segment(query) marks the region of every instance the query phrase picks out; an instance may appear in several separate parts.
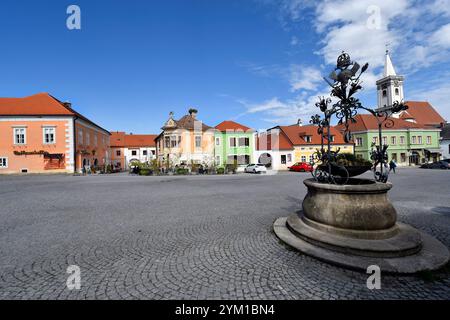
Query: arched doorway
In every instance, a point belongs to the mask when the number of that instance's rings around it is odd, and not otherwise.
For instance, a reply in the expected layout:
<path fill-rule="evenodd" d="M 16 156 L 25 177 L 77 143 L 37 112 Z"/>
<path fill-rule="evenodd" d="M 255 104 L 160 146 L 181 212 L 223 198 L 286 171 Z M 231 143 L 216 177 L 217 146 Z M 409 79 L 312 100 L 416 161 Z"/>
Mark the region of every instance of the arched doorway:
<path fill-rule="evenodd" d="M 268 153 L 263 153 L 259 158 L 258 163 L 264 164 L 266 167 L 266 168 L 270 169 L 272 166 L 272 156 Z"/>

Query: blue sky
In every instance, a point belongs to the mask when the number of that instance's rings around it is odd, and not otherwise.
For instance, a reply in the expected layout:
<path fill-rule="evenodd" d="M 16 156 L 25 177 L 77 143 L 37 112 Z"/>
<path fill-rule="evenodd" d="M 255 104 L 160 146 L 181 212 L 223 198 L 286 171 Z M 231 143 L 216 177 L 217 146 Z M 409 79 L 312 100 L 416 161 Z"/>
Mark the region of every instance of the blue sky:
<path fill-rule="evenodd" d="M 450 121 L 450 0 L 418 1 L 399 0 L 394 2 L 369 0 L 311 1 L 289 0 L 180 0 L 125 1 L 103 0 L 41 1 L 3 0 L 0 6 L 1 65 L 0 96 L 7 97 L 27 96 L 39 92 L 48 92 L 62 100 L 72 102 L 74 108 L 107 129 L 139 133 L 158 133 L 171 110 L 178 119 L 192 106 L 199 110 L 199 118 L 211 126 L 229 118 L 260 130 L 279 124 L 290 124 L 300 117 L 306 123 L 315 111 L 316 96 L 326 94 L 328 89 L 320 77 L 329 73 L 338 54 L 344 49 L 362 63 L 368 61 L 371 66 L 365 80 L 365 88 L 360 97 L 367 106 L 375 106 L 376 99 L 375 82 L 381 72 L 385 47 L 388 42 L 397 72 L 406 76 L 405 87 L 406 99 L 428 100 Z M 81 30 L 67 30 L 66 25 L 66 9 L 71 3 L 81 7 Z"/>

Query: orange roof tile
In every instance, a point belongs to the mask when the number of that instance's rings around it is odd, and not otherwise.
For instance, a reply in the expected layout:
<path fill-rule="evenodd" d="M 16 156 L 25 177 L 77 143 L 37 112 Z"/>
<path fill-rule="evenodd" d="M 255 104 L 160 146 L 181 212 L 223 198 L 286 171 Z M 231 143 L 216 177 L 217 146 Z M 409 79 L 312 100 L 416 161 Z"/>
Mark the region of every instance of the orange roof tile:
<path fill-rule="evenodd" d="M 111 147 L 156 147 L 155 139 L 158 135 L 148 134 L 149 135 L 141 134 L 127 134 L 124 132 L 112 132 L 111 134 L 110 141 Z"/>
<path fill-rule="evenodd" d="M 237 130 L 246 132 L 249 131 L 253 131 L 252 129 L 248 127 L 233 121 L 223 121 L 215 127 L 218 130 L 222 132 L 224 132 L 228 130 Z"/>
<path fill-rule="evenodd" d="M 75 116 L 91 124 L 108 133 L 109 132 L 73 109 L 69 104 L 64 103 L 47 93 L 39 93 L 28 97 L 18 98 L 0 98 L 0 116 L 60 116 L 62 115 Z"/>
<path fill-rule="evenodd" d="M 125 135 L 125 147 L 156 147 L 156 144 L 155 139 L 157 135 L 150 134 L 146 135 L 139 135 L 132 134 L 128 135 Z"/>
<path fill-rule="evenodd" d="M 279 128 L 285 133 L 292 143 L 294 145 L 321 145 L 321 135 L 317 132 L 318 128 L 317 126 L 309 125 L 302 126 L 296 125 L 292 125 L 290 126 L 280 126 Z M 334 135 L 334 140 L 331 144 L 346 144 L 341 133 L 335 127 L 330 127 L 330 132 L 333 137 Z M 311 136 L 311 142 L 306 142 L 304 136 Z"/>
<path fill-rule="evenodd" d="M 405 113 L 407 113 L 412 118 L 419 124 L 429 126 L 440 126 L 447 121 L 433 108 L 429 102 L 423 101 L 406 101 L 405 103 L 408 107 Z"/>
<path fill-rule="evenodd" d="M 369 114 L 359 114 L 355 116 L 356 123 L 349 122 L 349 130 L 353 132 L 357 132 L 371 130 L 378 130 L 378 124 L 377 120 L 373 115 Z M 387 129 L 395 130 L 413 128 L 420 128 L 421 126 L 417 124 L 400 119 L 394 118 L 391 117 L 389 122 L 382 128 Z M 343 124 L 336 127 L 342 131 L 344 128 Z"/>

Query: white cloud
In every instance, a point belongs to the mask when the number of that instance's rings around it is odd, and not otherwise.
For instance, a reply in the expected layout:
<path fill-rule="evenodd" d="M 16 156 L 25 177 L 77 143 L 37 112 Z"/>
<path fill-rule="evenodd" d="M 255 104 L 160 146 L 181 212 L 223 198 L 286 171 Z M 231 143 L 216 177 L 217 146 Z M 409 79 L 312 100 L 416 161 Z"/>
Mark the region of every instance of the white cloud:
<path fill-rule="evenodd" d="M 318 96 L 324 96 L 326 93 L 318 95 L 310 95 L 303 93 L 292 99 L 288 99 L 283 101 L 276 97 L 260 103 L 253 104 L 243 103 L 247 110 L 247 114 L 261 113 L 264 121 L 272 124 L 287 125 L 296 123 L 298 119 L 302 119 L 303 123 L 305 124 L 309 123 L 310 118 L 319 111 L 314 104 L 318 101 Z"/>
<path fill-rule="evenodd" d="M 305 17 L 314 16 L 313 27 L 320 39 L 319 48 L 315 53 L 324 59 L 324 63 L 335 66 L 337 56 L 344 50 L 350 54 L 352 59 L 362 64 L 369 62 L 369 69 L 362 77 L 364 89 L 374 96 L 375 83 L 381 76 L 385 52 L 387 43 L 397 72 L 411 78 L 415 72 L 433 70 L 428 68 L 446 68 L 450 58 L 450 0 L 341 0 L 327 1 L 275 0 L 270 2 L 279 6 L 283 27 L 290 29 L 287 24 L 294 24 Z M 254 113 L 261 112 L 268 121 L 273 118 L 273 122 L 294 122 L 296 118 L 315 113 L 314 109 L 317 93 L 321 89 L 320 82 L 327 72 L 313 66 L 292 64 L 287 68 L 279 67 L 275 73 L 288 79 L 291 92 L 303 92 L 294 99 L 284 99 L 274 98 L 253 106 Z M 422 85 L 424 89 L 411 93 L 406 99 L 429 100 L 445 117 L 450 118 L 450 103 L 448 99 L 450 88 L 446 78 L 442 77 L 435 82 Z M 259 0 L 268 4 L 268 0 Z"/>
<path fill-rule="evenodd" d="M 307 90 L 316 90 L 320 83 L 324 82 L 322 74 L 320 70 L 312 66 L 308 66 L 296 65 L 295 64 L 290 66 L 290 77 L 289 81 L 291 86 L 291 91 L 295 92 L 302 89 Z"/>
<path fill-rule="evenodd" d="M 433 33 L 430 39 L 430 43 L 445 49 L 450 48 L 450 23 L 443 26 L 439 29 Z"/>

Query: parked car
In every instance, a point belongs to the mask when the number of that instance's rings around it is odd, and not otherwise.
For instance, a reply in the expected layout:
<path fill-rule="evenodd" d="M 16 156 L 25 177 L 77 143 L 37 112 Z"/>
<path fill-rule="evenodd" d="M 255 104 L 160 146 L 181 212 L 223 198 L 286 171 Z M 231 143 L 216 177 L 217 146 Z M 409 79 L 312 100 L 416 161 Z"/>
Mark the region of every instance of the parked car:
<path fill-rule="evenodd" d="M 244 172 L 249 173 L 266 173 L 267 171 L 267 170 L 264 164 L 249 164 L 249 165 L 245 167 Z"/>
<path fill-rule="evenodd" d="M 287 168 L 291 171 L 300 172 L 312 172 L 313 170 L 313 166 L 308 163 L 302 162 L 298 162 L 296 163 L 290 167 Z"/>
<path fill-rule="evenodd" d="M 420 168 L 429 169 L 450 169 L 450 163 L 445 161 L 439 161 L 437 162 L 431 163 L 427 163 L 420 166 Z"/>

